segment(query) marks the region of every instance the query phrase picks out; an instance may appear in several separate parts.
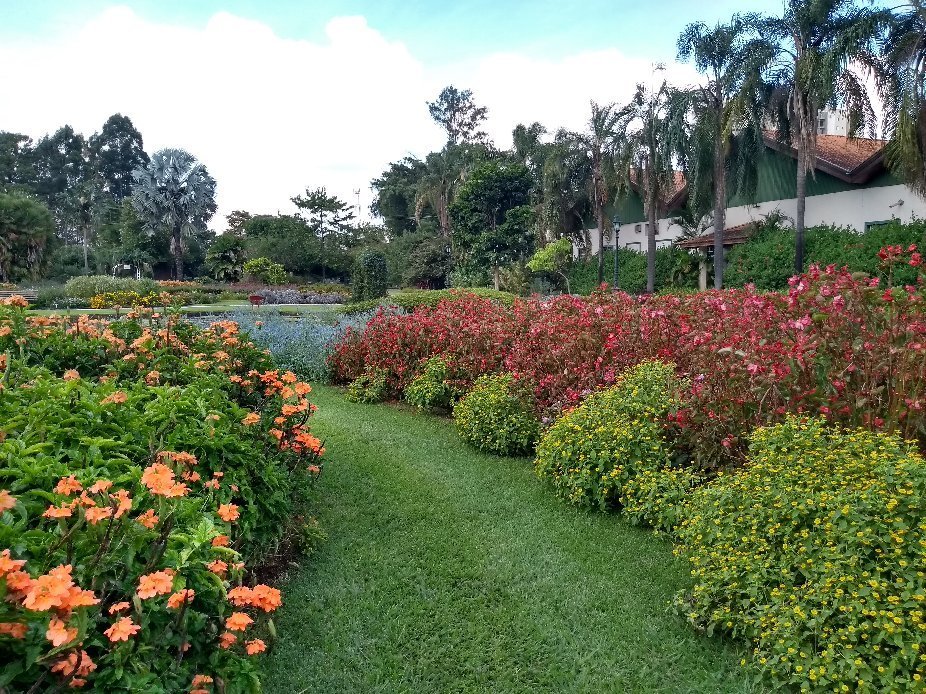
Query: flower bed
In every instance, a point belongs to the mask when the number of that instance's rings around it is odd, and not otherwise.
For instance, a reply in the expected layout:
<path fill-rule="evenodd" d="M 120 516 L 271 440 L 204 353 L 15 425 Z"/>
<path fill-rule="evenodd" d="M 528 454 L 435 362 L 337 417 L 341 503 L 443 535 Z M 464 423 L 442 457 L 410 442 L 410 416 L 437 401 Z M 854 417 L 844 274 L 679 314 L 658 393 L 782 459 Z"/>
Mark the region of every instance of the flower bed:
<path fill-rule="evenodd" d="M 275 371 L 268 357 L 242 336 L 233 322 L 217 323 L 205 330 L 146 314 L 115 322 L 28 317 L 15 299 L 0 308 L 0 562 L 0 590 L 7 596 L 0 609 L 0 685 L 16 691 L 88 687 L 101 691 L 252 691 L 259 687 L 253 658 L 273 643 L 272 613 L 282 600 L 279 591 L 255 580 L 254 569 L 272 564 L 312 541 L 307 491 L 321 470 L 322 446 L 306 425 L 314 406 L 306 399 L 311 389 L 292 374 Z"/>

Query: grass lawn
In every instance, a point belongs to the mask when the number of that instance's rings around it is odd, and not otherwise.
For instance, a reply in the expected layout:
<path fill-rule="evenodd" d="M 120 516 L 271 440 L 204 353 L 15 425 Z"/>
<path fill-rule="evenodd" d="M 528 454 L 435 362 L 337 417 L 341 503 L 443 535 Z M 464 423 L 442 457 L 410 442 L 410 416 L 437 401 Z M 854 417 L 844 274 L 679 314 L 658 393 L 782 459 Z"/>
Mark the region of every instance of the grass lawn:
<path fill-rule="evenodd" d="M 284 694 L 302 692 L 757 692 L 738 665 L 738 650 L 696 634 L 668 609 L 671 596 L 686 584 L 687 574 L 668 543 L 613 516 L 578 511 L 560 502 L 533 475 L 529 460 L 496 458 L 473 452 L 458 439 L 450 422 L 389 407 L 350 404 L 334 389 L 318 388 L 313 395 L 319 407 L 314 428 L 327 445 L 319 518 L 330 538 L 285 587 L 285 603 L 276 621 L 280 639 L 265 660 L 264 691 Z"/>

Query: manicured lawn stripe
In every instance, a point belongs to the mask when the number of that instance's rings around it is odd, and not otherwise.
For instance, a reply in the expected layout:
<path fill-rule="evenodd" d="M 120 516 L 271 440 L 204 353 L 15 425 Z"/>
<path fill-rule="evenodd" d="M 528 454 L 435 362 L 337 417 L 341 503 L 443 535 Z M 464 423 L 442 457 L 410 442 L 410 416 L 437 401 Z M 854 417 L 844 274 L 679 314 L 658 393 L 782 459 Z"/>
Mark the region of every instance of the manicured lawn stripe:
<path fill-rule="evenodd" d="M 320 519 L 330 538 L 286 587 L 286 601 L 277 621 L 280 638 L 266 662 L 266 692 L 756 692 L 739 666 L 737 650 L 696 634 L 668 609 L 672 594 L 687 583 L 687 574 L 668 543 L 613 516 L 581 512 L 562 504 L 533 476 L 528 459 L 498 459 L 472 451 L 457 438 L 450 422 L 389 407 L 350 404 L 334 389 L 317 388 L 314 400 L 320 407 L 313 430 L 327 442 L 327 463 L 321 484 Z"/>

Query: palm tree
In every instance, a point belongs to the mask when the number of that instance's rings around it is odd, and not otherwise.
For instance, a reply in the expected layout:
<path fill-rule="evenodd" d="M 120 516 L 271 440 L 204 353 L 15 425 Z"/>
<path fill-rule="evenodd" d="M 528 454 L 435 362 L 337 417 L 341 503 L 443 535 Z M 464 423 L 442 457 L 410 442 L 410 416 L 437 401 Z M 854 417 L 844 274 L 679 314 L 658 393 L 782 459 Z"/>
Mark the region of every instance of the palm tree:
<path fill-rule="evenodd" d="M 592 178 L 591 162 L 584 148 L 577 148 L 574 134 L 565 130 L 559 130 L 551 144 L 543 165 L 541 178 L 542 184 L 542 207 L 541 216 L 547 228 L 556 230 L 550 237 L 565 236 L 583 246 L 588 247 L 588 220 L 592 213 L 589 182 Z"/>
<path fill-rule="evenodd" d="M 673 108 L 678 101 L 664 80 L 658 88 L 650 89 L 639 83 L 633 99 L 616 114 L 616 134 L 620 146 L 616 161 L 616 169 L 621 190 L 637 189 L 640 193 L 648 220 L 647 241 L 647 293 L 655 290 L 655 271 L 656 235 L 658 220 L 665 212 L 666 203 L 675 191 L 675 173 L 672 155 L 680 149 L 679 141 L 683 134 L 678 119 L 674 117 Z"/>
<path fill-rule="evenodd" d="M 440 151 L 430 153 L 425 160 L 425 171 L 419 182 L 415 202 L 415 221 L 420 223 L 426 208 L 430 207 L 436 214 L 441 235 L 446 238 L 450 238 L 450 215 L 449 210 L 457 188 L 462 181 L 464 172 L 464 145 L 449 145 Z"/>
<path fill-rule="evenodd" d="M 597 224 L 598 256 L 598 284 L 604 281 L 604 253 L 603 248 L 606 219 L 605 209 L 611 201 L 615 186 L 614 175 L 614 156 L 616 149 L 616 129 L 618 112 L 614 103 L 602 106 L 592 101 L 587 130 L 582 133 L 572 133 L 563 137 L 567 147 L 586 159 L 588 175 L 588 197 L 592 204 Z"/>
<path fill-rule="evenodd" d="M 919 195 L 926 197 L 926 0 L 910 0 L 909 9 L 895 16 L 888 29 L 882 48 L 883 63 L 886 73 L 882 82 L 887 88 L 882 90 L 886 108 L 886 129 L 892 136 L 887 149 L 887 159 L 892 169 Z"/>
<path fill-rule="evenodd" d="M 874 42 L 891 18 L 890 11 L 858 7 L 853 0 L 785 0 L 784 13 L 779 17 L 763 17 L 756 22 L 756 29 L 774 56 L 766 72 L 770 84 L 780 97 L 772 103 L 778 125 L 778 136 L 784 143 L 795 147 L 797 156 L 796 194 L 797 198 L 795 271 L 803 272 L 807 172 L 813 170 L 816 159 L 817 133 L 816 121 L 819 110 L 828 106 L 847 111 L 851 137 L 874 127 L 875 116 L 864 80 L 857 68 L 875 66 L 870 52 Z"/>
<path fill-rule="evenodd" d="M 132 202 L 141 220 L 150 231 L 168 227 L 171 235 L 170 249 L 174 259 L 176 279 L 182 280 L 184 276 L 183 259 L 183 240 L 196 229 L 203 229 L 216 210 L 215 193 L 217 184 L 205 167 L 186 151 L 177 149 L 165 149 L 155 153 L 147 165 L 132 172 L 135 183 L 132 193 Z"/>
<path fill-rule="evenodd" d="M 707 82 L 676 93 L 674 116 L 685 131 L 684 145 L 679 153 L 689 187 L 689 203 L 699 219 L 703 210 L 713 207 L 714 247 L 714 287 L 719 290 L 723 287 L 724 251 L 723 238 L 728 191 L 728 175 L 732 173 L 734 188 L 753 193 L 756 185 L 756 161 L 763 148 L 762 126 L 763 106 L 762 71 L 770 56 L 765 43 L 755 38 L 750 29 L 750 17 L 735 15 L 729 24 L 717 24 L 713 29 L 702 23 L 689 24 L 678 39 L 678 58 L 683 61 L 693 60 L 696 69 L 707 77 Z"/>

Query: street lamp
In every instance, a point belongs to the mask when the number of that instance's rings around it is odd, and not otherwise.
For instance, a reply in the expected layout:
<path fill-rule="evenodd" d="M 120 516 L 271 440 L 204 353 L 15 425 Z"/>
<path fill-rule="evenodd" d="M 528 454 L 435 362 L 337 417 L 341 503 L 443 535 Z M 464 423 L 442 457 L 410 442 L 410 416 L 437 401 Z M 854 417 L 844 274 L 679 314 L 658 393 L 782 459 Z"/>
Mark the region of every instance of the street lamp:
<path fill-rule="evenodd" d="M 619 234 L 621 223 L 619 213 L 615 212 L 612 221 L 614 232 L 614 252 L 613 275 L 613 291 L 618 291 L 619 269 L 618 250 L 619 238 Z"/>

